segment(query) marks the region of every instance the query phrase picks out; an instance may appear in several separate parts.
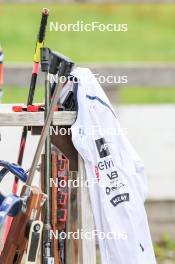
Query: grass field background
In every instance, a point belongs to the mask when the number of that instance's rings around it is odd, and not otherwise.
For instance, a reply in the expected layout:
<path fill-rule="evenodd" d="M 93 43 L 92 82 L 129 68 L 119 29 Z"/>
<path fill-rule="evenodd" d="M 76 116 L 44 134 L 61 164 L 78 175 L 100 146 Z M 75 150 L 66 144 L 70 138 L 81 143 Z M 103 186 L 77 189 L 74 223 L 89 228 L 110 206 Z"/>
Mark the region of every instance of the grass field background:
<path fill-rule="evenodd" d="M 134 87 L 131 87 L 127 88 L 121 88 L 119 94 L 119 98 L 116 98 L 116 102 L 118 101 L 119 103 L 126 104 L 146 104 L 150 103 L 150 104 L 154 103 L 159 104 L 164 103 L 168 104 L 175 103 L 175 88 L 146 88 Z M 25 103 L 27 100 L 28 91 L 27 89 L 14 87 L 14 88 L 10 87 L 6 87 L 5 86 L 4 91 L 3 103 Z M 34 99 L 35 103 L 41 102 L 44 101 L 44 88 L 40 87 L 39 86 L 36 90 Z"/>
<path fill-rule="evenodd" d="M 146 62 L 161 61 L 171 62 L 175 61 L 175 40 L 174 36 L 175 22 L 174 16 L 175 12 L 175 4 L 99 4 L 45 4 L 40 3 L 36 4 L 12 4 L 0 3 L 0 41 L 3 47 L 5 55 L 5 65 L 10 62 L 15 63 L 27 62 L 32 62 L 35 43 L 41 16 L 40 13 L 42 8 L 46 6 L 50 9 L 49 21 L 64 23 L 75 23 L 79 20 L 85 23 L 96 21 L 106 24 L 111 23 L 128 23 L 128 32 L 113 33 L 109 32 L 49 32 L 49 22 L 46 37 L 46 45 L 69 56 L 78 63 L 84 62 L 105 63 L 121 63 L 142 61 Z M 122 87 L 120 91 L 120 95 L 119 102 L 128 104 L 137 103 L 141 104 L 148 103 L 175 103 L 175 89 L 171 88 L 146 88 L 134 87 L 128 88 Z M 25 103 L 27 97 L 28 89 L 22 89 L 15 87 L 4 87 L 4 103 L 20 102 Z M 35 102 L 41 102 L 43 97 L 43 89 L 39 87 L 36 91 Z"/>
<path fill-rule="evenodd" d="M 49 21 L 64 23 L 76 23 L 78 20 L 87 23 L 94 21 L 98 21 L 102 23 L 128 23 L 128 32 L 121 32 L 117 33 L 109 32 L 51 32 L 48 30 L 46 36 L 46 45 L 63 53 L 69 56 L 77 62 L 115 62 L 138 61 L 175 61 L 175 40 L 174 36 L 175 22 L 174 16 L 175 12 L 175 4 L 170 4 L 166 5 L 162 4 L 131 4 L 133 5 L 125 4 L 57 4 L 6 4 L 0 3 L 0 40 L 4 49 L 6 62 L 31 62 L 33 57 L 33 53 L 40 20 L 40 11 L 43 7 L 48 6 L 50 10 L 50 14 Z"/>

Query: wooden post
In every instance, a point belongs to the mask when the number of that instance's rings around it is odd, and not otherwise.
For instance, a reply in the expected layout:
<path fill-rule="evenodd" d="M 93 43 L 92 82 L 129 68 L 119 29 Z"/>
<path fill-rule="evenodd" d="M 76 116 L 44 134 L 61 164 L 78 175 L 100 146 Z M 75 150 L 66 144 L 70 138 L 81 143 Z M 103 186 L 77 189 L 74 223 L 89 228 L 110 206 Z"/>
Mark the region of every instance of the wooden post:
<path fill-rule="evenodd" d="M 86 232 L 91 232 L 93 231 L 95 227 L 94 222 L 91 205 L 90 204 L 90 200 L 89 193 L 87 187 L 85 187 L 84 183 L 82 187 L 80 183 L 80 187 L 78 189 L 78 193 L 77 197 L 78 201 L 78 222 L 79 230 L 83 230 L 84 234 Z M 79 242 L 79 264 L 96 264 L 96 244 L 95 239 L 80 239 Z M 84 163 L 81 157 L 79 155 L 79 167 L 78 176 L 83 179 L 83 183 L 85 182 L 86 178 Z"/>

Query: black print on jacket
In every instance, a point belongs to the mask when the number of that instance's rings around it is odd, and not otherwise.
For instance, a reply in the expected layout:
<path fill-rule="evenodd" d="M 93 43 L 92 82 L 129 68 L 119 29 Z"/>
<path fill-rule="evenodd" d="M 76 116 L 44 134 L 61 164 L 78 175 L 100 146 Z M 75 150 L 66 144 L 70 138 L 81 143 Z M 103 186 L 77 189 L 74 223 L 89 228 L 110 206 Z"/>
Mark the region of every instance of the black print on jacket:
<path fill-rule="evenodd" d="M 110 155 L 110 150 L 109 152 L 108 144 L 106 142 L 105 138 L 101 138 L 96 140 L 95 141 L 99 155 L 100 155 L 100 158 L 102 158 L 106 157 Z"/>
<path fill-rule="evenodd" d="M 144 252 L 144 248 L 140 242 L 140 247 L 142 251 L 143 252 Z"/>
<path fill-rule="evenodd" d="M 110 201 L 114 207 L 123 202 L 129 201 L 129 193 L 122 193 L 124 194 L 117 195 L 110 200 Z"/>
<path fill-rule="evenodd" d="M 111 180 L 118 178 L 118 175 L 117 171 L 113 171 L 109 173 L 107 173 L 108 178 Z"/>

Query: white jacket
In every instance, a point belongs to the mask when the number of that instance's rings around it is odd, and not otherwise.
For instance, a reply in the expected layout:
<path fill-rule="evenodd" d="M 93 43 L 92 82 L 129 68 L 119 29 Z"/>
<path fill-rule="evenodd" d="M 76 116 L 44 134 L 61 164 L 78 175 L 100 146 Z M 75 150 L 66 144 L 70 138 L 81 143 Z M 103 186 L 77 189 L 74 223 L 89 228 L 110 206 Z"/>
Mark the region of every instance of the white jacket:
<path fill-rule="evenodd" d="M 106 239 L 99 239 L 99 243 L 101 255 L 101 264 L 156 264 L 146 213 L 144 206 L 146 194 L 146 182 L 144 174 L 144 167 L 138 156 L 123 133 L 112 107 L 108 99 L 94 76 L 89 69 L 83 68 L 77 68 L 71 74 L 79 79 L 78 89 L 75 92 L 77 99 L 77 118 L 71 129 L 73 144 L 84 160 L 85 164 L 87 181 L 89 181 L 89 190 L 91 203 L 97 231 L 105 233 Z M 95 181 L 95 185 L 91 183 Z"/>

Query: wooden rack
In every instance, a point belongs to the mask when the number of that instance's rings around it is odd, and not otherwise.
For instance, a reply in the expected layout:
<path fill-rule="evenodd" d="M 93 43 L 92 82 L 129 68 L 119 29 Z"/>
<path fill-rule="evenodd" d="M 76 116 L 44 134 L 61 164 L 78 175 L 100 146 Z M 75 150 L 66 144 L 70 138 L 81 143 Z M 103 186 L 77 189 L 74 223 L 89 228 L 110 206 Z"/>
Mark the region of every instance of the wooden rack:
<path fill-rule="evenodd" d="M 37 135 L 41 133 L 42 127 L 44 123 L 44 112 L 37 112 L 33 113 L 25 112 L 17 113 L 12 111 L 11 105 L 6 105 L 0 104 L 0 126 L 6 127 L 15 126 L 28 126 L 31 131 L 32 135 Z M 85 173 L 84 162 L 78 154 L 72 143 L 71 136 L 66 134 L 65 136 L 59 135 L 53 135 L 51 139 L 53 144 L 69 159 L 70 166 L 70 170 L 78 172 L 79 177 L 82 177 L 84 181 L 86 177 Z M 85 232 L 91 232 L 94 228 L 94 222 L 93 218 L 92 211 L 90 204 L 89 194 L 87 188 L 80 186 L 77 191 L 77 203 L 78 213 L 77 226 L 79 230 L 83 230 Z M 73 263 L 72 254 L 71 249 L 68 249 L 67 256 L 67 264 L 96 264 L 96 244 L 95 239 L 79 239 L 78 244 L 78 263 Z M 61 111 L 54 113 L 52 125 L 55 126 L 63 127 L 68 130 L 75 120 L 76 114 L 75 112 Z M 68 222 L 72 219 L 68 216 Z"/>

